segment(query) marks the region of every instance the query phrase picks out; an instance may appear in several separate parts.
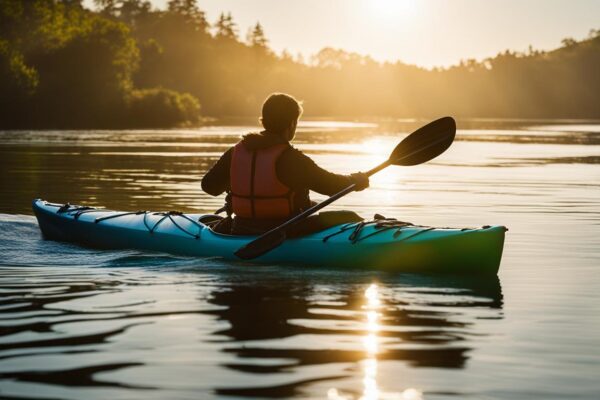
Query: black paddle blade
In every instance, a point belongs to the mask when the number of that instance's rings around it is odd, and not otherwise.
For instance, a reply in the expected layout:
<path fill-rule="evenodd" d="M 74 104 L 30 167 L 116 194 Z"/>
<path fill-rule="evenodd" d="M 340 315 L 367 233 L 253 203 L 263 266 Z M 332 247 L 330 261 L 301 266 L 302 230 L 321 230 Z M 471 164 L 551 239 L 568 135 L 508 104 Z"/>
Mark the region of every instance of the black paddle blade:
<path fill-rule="evenodd" d="M 282 244 L 286 239 L 286 235 L 284 230 L 274 230 L 267 233 L 250 242 L 237 250 L 234 254 L 241 259 L 248 260 L 256 258 L 272 250 Z"/>
<path fill-rule="evenodd" d="M 456 129 L 456 125 L 455 120 L 451 117 L 443 117 L 428 124 L 420 128 L 402 140 L 394 150 L 389 158 L 391 164 L 395 165 L 410 166 L 420 164 L 428 161 L 442 154 L 452 143 L 455 137 Z"/>

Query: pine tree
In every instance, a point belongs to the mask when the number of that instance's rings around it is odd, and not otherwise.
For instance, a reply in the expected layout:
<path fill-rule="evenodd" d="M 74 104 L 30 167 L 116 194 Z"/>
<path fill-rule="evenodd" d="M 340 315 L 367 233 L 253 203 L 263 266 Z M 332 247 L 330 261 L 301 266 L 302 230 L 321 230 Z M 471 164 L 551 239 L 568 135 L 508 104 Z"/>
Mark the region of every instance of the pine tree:
<path fill-rule="evenodd" d="M 198 30 L 206 30 L 208 24 L 206 20 L 205 13 L 201 10 L 199 8 L 196 0 L 169 0 L 168 5 L 168 11 L 182 16 L 185 18 L 186 22 L 194 26 Z"/>
<path fill-rule="evenodd" d="M 247 36 L 247 40 L 248 44 L 252 46 L 252 47 L 266 49 L 268 44 L 268 41 L 265 35 L 262 25 L 258 21 L 253 28 L 250 28 Z"/>
<path fill-rule="evenodd" d="M 237 28 L 232 16 L 231 13 L 221 13 L 218 20 L 215 24 L 216 31 L 215 36 L 218 38 L 237 39 Z"/>

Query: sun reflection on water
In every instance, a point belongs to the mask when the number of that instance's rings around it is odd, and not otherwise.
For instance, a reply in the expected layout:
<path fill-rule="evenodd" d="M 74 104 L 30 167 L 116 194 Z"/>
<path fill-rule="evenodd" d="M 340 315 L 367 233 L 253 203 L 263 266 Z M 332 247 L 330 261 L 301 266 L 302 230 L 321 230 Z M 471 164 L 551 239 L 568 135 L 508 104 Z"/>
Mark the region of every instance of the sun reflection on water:
<path fill-rule="evenodd" d="M 361 363 L 364 376 L 363 379 L 363 390 L 359 400 L 423 400 L 422 392 L 413 388 L 409 388 L 401 392 L 384 392 L 379 389 L 377 381 L 377 374 L 378 364 L 377 355 L 379 352 L 379 340 L 378 333 L 381 329 L 380 322 L 381 314 L 380 310 L 382 306 L 379 294 L 379 289 L 377 285 L 373 283 L 366 289 L 364 295 L 367 302 L 361 307 L 365 310 L 366 320 L 366 333 L 363 339 L 366 357 Z M 327 393 L 328 400 L 352 400 L 356 398 L 352 395 L 340 393 L 337 388 L 330 388 Z"/>
<path fill-rule="evenodd" d="M 385 157 L 389 155 L 389 153 L 394 147 L 390 148 L 390 144 L 389 140 L 385 140 L 381 138 L 373 138 L 362 141 L 360 144 L 360 149 L 365 153 L 377 155 L 381 157 L 385 160 Z"/>

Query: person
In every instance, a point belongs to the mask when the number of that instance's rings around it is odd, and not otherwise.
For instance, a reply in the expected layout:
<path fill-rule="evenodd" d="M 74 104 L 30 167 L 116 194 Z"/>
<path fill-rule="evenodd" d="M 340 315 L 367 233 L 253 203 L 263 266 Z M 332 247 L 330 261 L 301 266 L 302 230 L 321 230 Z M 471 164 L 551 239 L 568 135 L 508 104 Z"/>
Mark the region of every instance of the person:
<path fill-rule="evenodd" d="M 330 196 L 355 183 L 357 191 L 363 190 L 369 186 L 369 177 L 361 172 L 348 175 L 335 174 L 319 167 L 312 159 L 289 143 L 295 138 L 297 125 L 303 110 L 301 104 L 292 96 L 281 93 L 273 93 L 263 102 L 261 122 L 264 130 L 259 133 L 247 133 L 238 144 L 227 150 L 202 178 L 202 189 L 210 195 L 217 196 L 227 192 L 226 198 L 228 214 L 235 216 L 229 224 L 224 224 L 214 230 L 219 232 L 243 235 L 263 233 L 279 225 L 314 204 L 309 198 L 309 190 L 325 195 Z M 361 218 L 351 213 L 350 222 Z"/>

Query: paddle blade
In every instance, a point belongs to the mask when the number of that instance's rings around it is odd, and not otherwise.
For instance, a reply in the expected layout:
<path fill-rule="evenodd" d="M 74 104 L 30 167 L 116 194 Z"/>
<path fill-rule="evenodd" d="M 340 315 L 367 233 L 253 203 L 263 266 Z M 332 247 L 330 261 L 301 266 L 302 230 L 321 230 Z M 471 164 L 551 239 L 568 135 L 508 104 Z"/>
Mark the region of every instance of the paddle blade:
<path fill-rule="evenodd" d="M 392 165 L 410 166 L 420 164 L 428 161 L 442 154 L 452 143 L 455 137 L 456 129 L 456 125 L 455 120 L 451 117 L 443 117 L 428 124 L 420 128 L 402 140 L 394 150 L 389 159 Z"/>
<path fill-rule="evenodd" d="M 250 242 L 237 250 L 234 254 L 241 259 L 248 260 L 256 258 L 272 250 L 282 244 L 286 239 L 286 235 L 284 230 L 274 230 L 264 234 L 256 239 Z"/>

